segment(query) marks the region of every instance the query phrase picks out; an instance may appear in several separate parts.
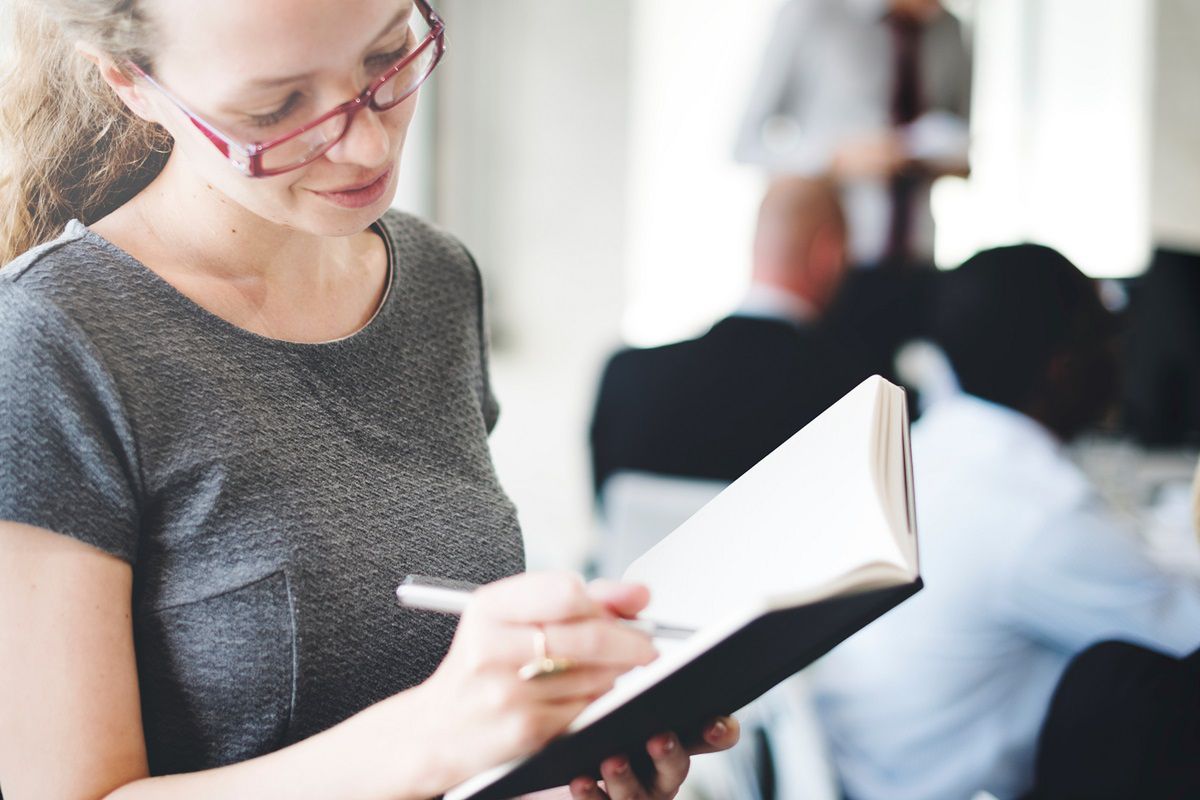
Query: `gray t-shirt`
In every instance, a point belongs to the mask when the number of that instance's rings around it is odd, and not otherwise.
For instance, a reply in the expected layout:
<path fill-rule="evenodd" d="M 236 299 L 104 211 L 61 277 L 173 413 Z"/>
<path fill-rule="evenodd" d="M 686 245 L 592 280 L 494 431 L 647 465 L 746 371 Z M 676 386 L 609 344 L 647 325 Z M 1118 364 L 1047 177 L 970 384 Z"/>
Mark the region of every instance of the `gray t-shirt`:
<path fill-rule="evenodd" d="M 485 583 L 523 570 L 524 556 L 515 510 L 496 480 L 486 440 L 498 413 L 488 385 L 478 272 L 461 243 L 414 217 L 390 212 L 375 226 L 389 249 L 389 289 L 375 317 L 358 333 L 333 343 L 297 344 L 266 338 L 231 325 L 189 300 L 134 258 L 78 223 L 0 270 L 0 519 L 30 524 L 78 538 L 134 565 L 133 615 L 145 734 L 153 774 L 189 771 L 244 760 L 305 738 L 427 677 L 443 658 L 456 625 L 454 618 L 398 608 L 393 589 L 408 572 Z"/>

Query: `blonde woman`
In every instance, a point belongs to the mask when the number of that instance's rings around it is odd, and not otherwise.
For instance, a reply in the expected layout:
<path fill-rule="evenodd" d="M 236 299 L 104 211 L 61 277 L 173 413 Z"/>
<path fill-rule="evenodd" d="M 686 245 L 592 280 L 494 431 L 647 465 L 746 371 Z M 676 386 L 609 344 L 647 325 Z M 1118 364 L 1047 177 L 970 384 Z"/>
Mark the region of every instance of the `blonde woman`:
<path fill-rule="evenodd" d="M 645 607 L 643 587 L 584 583 L 569 574 L 525 575 L 517 519 L 494 474 L 485 441 L 498 413 L 488 385 L 477 271 L 458 241 L 415 218 L 388 211 L 417 90 L 444 52 L 444 24 L 424 0 L 38 0 L 5 0 L 11 44 L 0 90 L 0 261 L 12 261 L 0 273 L 0 784 L 7 798 L 421 798 L 434 796 L 478 771 L 539 748 L 622 672 L 655 657 L 651 641 L 615 621 Z M 667 798 L 677 793 L 689 758 L 673 734 L 646 743 L 658 773 L 643 786 L 621 753 L 599 765 L 605 787 L 583 776 L 570 786 L 572 798 Z M 460 621 L 395 607 L 392 589 L 407 572 L 486 583 Z M 567 671 L 525 681 L 517 674 L 544 643 L 546 651 L 575 664 Z M 703 732 L 709 750 L 736 740 L 736 722 L 718 719 Z"/>

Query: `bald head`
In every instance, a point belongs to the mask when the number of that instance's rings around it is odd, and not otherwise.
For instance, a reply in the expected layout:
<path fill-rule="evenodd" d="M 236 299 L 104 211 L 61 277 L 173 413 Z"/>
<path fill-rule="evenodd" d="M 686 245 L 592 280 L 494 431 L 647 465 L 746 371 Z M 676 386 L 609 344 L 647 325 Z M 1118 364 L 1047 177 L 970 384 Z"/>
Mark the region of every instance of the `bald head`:
<path fill-rule="evenodd" d="M 909 17 L 922 22 L 927 21 L 939 15 L 944 10 L 940 0 L 890 0 L 890 6 L 892 11 Z"/>
<path fill-rule="evenodd" d="M 788 177 L 774 180 L 769 187 L 760 208 L 754 246 L 753 282 L 789 292 L 802 298 L 820 313 L 827 309 L 841 283 L 845 268 L 845 222 L 837 192 L 832 182 L 822 179 Z"/>

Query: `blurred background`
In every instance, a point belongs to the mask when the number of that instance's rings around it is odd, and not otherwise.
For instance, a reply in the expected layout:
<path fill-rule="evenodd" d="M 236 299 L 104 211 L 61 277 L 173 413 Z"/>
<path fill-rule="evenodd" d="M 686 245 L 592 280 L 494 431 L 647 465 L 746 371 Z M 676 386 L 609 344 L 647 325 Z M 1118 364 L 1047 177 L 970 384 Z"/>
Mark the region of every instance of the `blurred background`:
<path fill-rule="evenodd" d="M 587 454 L 587 427 L 602 364 L 621 345 L 654 345 L 698 334 L 737 305 L 747 285 L 755 214 L 766 182 L 761 169 L 734 162 L 734 139 L 781 3 L 773 0 L 441 0 L 449 34 L 449 54 L 423 93 L 416 132 L 407 150 L 399 206 L 426 215 L 465 240 L 486 275 L 495 386 L 504 411 L 492 442 L 501 479 L 520 509 L 531 567 L 582 566 L 596 532 Z M 969 178 L 942 177 L 933 188 L 937 265 L 949 269 L 986 245 L 1032 240 L 1056 247 L 1093 277 L 1110 279 L 1108 304 L 1127 309 L 1157 247 L 1200 253 L 1200 107 L 1193 92 L 1200 69 L 1200 5 L 1192 0 L 946 0 L 961 23 L 974 56 Z M 1172 431 L 1150 447 L 1120 428 L 1077 445 L 1077 455 L 1130 517 L 1147 527 L 1171 523 L 1171 502 L 1162 487 L 1185 480 L 1196 461 L 1194 430 Z"/>

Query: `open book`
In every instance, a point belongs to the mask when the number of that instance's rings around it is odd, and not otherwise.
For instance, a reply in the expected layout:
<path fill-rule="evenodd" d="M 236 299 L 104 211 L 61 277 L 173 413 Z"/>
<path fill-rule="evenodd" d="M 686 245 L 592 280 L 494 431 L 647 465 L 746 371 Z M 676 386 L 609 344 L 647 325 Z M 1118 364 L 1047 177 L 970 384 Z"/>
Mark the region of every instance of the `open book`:
<path fill-rule="evenodd" d="M 594 774 L 603 758 L 627 753 L 637 769 L 648 738 L 671 729 L 686 738 L 712 717 L 734 712 L 800 670 L 920 588 L 907 413 L 904 391 L 878 377 L 871 377 L 770 454 L 630 566 L 624 578 L 648 584 L 653 599 L 644 614 L 659 623 L 698 631 L 649 665 L 631 673 L 577 716 L 565 733 L 534 754 L 483 773 L 446 793 L 446 800 L 500 800 L 563 784 L 582 774 Z"/>

